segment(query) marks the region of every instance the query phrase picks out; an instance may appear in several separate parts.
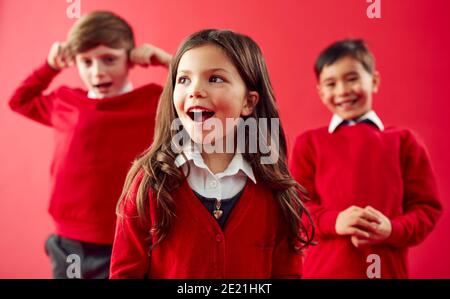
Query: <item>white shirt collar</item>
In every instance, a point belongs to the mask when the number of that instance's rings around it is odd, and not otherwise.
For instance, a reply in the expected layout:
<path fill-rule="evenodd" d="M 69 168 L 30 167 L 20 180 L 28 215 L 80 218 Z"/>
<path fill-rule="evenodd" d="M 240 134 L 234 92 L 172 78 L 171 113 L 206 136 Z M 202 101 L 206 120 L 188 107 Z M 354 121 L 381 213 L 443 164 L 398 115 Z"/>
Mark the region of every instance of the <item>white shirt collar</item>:
<path fill-rule="evenodd" d="M 119 93 L 119 95 L 122 94 L 129 92 L 131 92 L 133 90 L 133 86 L 131 82 L 128 82 Z M 95 91 L 91 90 L 89 90 L 87 96 L 88 98 L 93 99 L 101 99 Z"/>
<path fill-rule="evenodd" d="M 354 125 L 362 121 L 367 119 L 371 121 L 377 126 L 380 131 L 384 131 L 384 126 L 381 120 L 373 110 L 372 110 L 360 117 L 355 121 L 349 121 L 349 125 Z M 334 132 L 339 125 L 345 120 L 336 114 L 334 114 L 330 122 L 328 129 L 328 131 L 330 134 Z"/>
<path fill-rule="evenodd" d="M 175 162 L 175 166 L 180 167 L 189 161 L 191 161 L 197 167 L 205 170 L 213 176 L 219 179 L 224 177 L 238 175 L 241 170 L 247 177 L 249 177 L 256 185 L 256 179 L 253 172 L 252 168 L 248 162 L 244 159 L 242 153 L 236 153 L 227 168 L 223 172 L 219 173 L 213 174 L 206 164 L 205 164 L 197 145 L 192 146 L 191 144 L 183 145 L 182 152 L 185 155 L 180 154 L 176 157 Z"/>

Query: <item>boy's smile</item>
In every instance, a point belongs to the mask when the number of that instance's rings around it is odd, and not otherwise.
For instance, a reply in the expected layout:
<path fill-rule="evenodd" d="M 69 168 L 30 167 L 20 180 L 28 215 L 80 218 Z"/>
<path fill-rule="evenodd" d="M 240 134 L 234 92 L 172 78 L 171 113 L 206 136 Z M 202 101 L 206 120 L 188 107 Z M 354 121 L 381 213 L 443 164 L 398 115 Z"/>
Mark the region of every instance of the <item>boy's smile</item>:
<path fill-rule="evenodd" d="M 346 56 L 329 65 L 325 66 L 320 74 L 319 78 L 318 91 L 322 101 L 327 108 L 333 113 L 344 119 L 349 120 L 355 119 L 363 115 L 372 109 L 372 93 L 377 92 L 379 84 L 379 76 L 378 72 L 371 74 L 365 70 L 362 64 L 358 61 L 350 56 Z"/>
<path fill-rule="evenodd" d="M 127 53 L 125 49 L 116 49 L 101 45 L 76 55 L 75 58 L 80 77 L 88 90 L 93 92 L 100 98 L 112 97 L 121 94 L 126 84 L 128 84 L 128 76 L 129 66 Z"/>

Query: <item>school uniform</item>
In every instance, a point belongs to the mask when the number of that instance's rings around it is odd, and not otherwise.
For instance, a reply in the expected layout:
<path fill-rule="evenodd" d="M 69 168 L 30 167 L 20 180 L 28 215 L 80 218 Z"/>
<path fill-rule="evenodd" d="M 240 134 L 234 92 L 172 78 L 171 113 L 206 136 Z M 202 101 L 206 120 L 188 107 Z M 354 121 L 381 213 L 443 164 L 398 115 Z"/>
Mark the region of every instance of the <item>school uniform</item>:
<path fill-rule="evenodd" d="M 426 149 L 410 130 L 392 127 L 386 128 L 373 110 L 355 121 L 347 122 L 334 114 L 329 126 L 305 132 L 296 139 L 290 163 L 290 167 L 293 177 L 308 190 L 310 199 L 306 205 L 312 215 L 316 228 L 318 245 L 309 248 L 304 261 L 304 278 L 367 278 L 368 259 L 371 254 L 378 255 L 381 266 L 381 278 L 408 278 L 408 248 L 423 241 L 432 230 L 442 211 L 442 206 L 439 199 L 434 175 Z M 350 237 L 337 235 L 335 225 L 338 214 L 353 205 L 364 208 L 369 205 L 380 211 L 390 219 L 392 226 L 392 232 L 388 239 L 380 244 L 356 248 L 351 242 Z"/>
<path fill-rule="evenodd" d="M 184 155 L 177 156 L 175 164 L 186 172 L 189 164 L 190 174 L 180 187 L 172 194 L 175 204 L 175 214 L 167 238 L 149 252 L 150 245 L 157 240 L 151 232 L 151 226 L 157 222 L 156 201 L 153 192 L 148 193 L 150 225 L 145 225 L 138 219 L 135 201 L 137 189 L 143 174 L 137 177 L 123 206 L 125 215 L 118 219 L 111 263 L 111 278 L 230 278 L 258 278 L 262 279 L 275 277 L 292 278 L 299 278 L 301 274 L 301 256 L 288 246 L 289 228 L 277 201 L 272 195 L 272 191 L 262 184 L 258 184 L 250 166 L 239 153 L 234 156 L 227 169 L 223 173 L 213 174 L 204 163 L 199 153 L 184 150 Z M 235 199 L 230 210 L 218 219 L 214 216 L 214 205 L 207 206 L 207 199 L 219 199 L 224 202 Z M 227 217 L 226 221 L 220 224 L 221 217 Z"/>
<path fill-rule="evenodd" d="M 109 246 L 109 256 L 114 236 L 115 222 L 115 207 L 120 196 L 126 174 L 133 160 L 151 144 L 157 105 L 162 88 L 154 83 L 132 90 L 132 86 L 126 86 L 122 94 L 113 97 L 101 99 L 92 99 L 93 95 L 81 89 L 62 86 L 47 94 L 43 93 L 58 73 L 45 62 L 23 81 L 13 94 L 9 102 L 11 109 L 31 119 L 54 129 L 55 135 L 55 147 L 51 170 L 52 185 L 49 211 L 55 223 L 57 236 L 91 245 Z M 52 251 L 53 245 L 65 242 L 48 242 L 47 251 Z"/>

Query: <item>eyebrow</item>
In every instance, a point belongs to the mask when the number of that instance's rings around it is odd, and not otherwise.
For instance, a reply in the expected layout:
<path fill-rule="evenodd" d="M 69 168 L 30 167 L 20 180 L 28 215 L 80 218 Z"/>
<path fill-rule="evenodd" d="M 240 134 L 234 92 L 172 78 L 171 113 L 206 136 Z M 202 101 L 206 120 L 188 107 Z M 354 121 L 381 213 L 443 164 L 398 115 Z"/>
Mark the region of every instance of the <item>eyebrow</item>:
<path fill-rule="evenodd" d="M 208 69 L 204 71 L 203 72 L 203 73 L 207 72 L 211 72 L 222 71 L 227 73 L 231 73 L 229 71 L 223 68 L 211 68 L 213 69 Z M 193 72 L 189 70 L 185 70 L 181 69 L 183 70 L 178 70 L 177 74 L 178 73 L 183 73 L 190 74 Z"/>
<path fill-rule="evenodd" d="M 354 71 L 350 71 L 350 72 L 344 74 L 344 76 L 355 75 L 359 75 L 358 72 Z"/>
<path fill-rule="evenodd" d="M 325 79 L 320 81 L 320 83 L 326 83 L 331 82 L 337 80 L 333 77 L 329 77 Z"/>
<path fill-rule="evenodd" d="M 104 53 L 99 55 L 94 56 L 83 54 L 85 55 L 81 54 L 80 55 L 79 57 L 82 59 L 90 59 L 101 58 L 110 57 L 114 57 L 116 58 L 120 56 L 120 55 L 115 54 L 111 53 Z"/>
<path fill-rule="evenodd" d="M 346 77 L 348 76 L 355 75 L 359 76 L 358 72 L 354 71 L 351 71 L 346 73 L 341 77 Z M 325 83 L 327 82 L 336 80 L 336 77 L 329 77 L 325 79 L 320 82 Z"/>

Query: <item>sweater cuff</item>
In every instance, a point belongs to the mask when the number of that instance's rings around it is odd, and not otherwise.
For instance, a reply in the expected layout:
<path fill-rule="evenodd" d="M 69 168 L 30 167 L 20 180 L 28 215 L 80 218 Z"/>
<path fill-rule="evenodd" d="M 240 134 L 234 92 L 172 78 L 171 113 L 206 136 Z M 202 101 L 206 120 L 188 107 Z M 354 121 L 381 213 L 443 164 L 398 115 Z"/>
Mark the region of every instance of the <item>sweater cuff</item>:
<path fill-rule="evenodd" d="M 51 81 L 54 77 L 60 73 L 60 70 L 56 70 L 51 67 L 48 63 L 46 59 L 45 62 L 35 71 L 35 75 L 41 80 L 46 81 Z"/>
<path fill-rule="evenodd" d="M 386 239 L 385 243 L 392 246 L 397 247 L 401 247 L 402 245 L 403 227 L 399 219 L 395 219 L 391 220 L 391 232 L 390 236 Z"/>
<path fill-rule="evenodd" d="M 331 210 L 329 211 L 323 212 L 317 220 L 317 224 L 320 235 L 321 234 L 325 236 L 333 236 L 333 237 L 337 235 L 335 227 L 336 225 L 336 220 L 339 213 L 339 211 Z"/>

